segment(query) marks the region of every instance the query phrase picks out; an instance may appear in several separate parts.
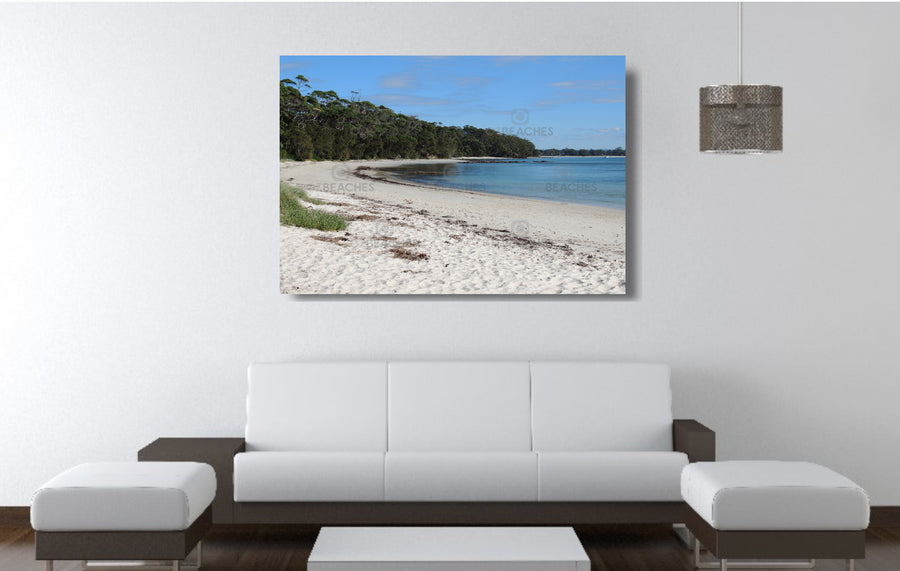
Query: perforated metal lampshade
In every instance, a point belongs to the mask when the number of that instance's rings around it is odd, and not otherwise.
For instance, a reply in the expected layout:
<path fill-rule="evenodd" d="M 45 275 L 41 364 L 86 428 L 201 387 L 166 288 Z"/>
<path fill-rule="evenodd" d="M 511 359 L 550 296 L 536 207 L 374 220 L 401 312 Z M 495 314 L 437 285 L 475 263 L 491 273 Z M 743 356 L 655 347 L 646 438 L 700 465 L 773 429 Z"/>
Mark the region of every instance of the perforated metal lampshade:
<path fill-rule="evenodd" d="M 782 88 L 778 86 L 764 85 L 733 84 L 700 87 L 700 150 L 707 152 L 730 153 L 769 153 L 782 151 Z"/>

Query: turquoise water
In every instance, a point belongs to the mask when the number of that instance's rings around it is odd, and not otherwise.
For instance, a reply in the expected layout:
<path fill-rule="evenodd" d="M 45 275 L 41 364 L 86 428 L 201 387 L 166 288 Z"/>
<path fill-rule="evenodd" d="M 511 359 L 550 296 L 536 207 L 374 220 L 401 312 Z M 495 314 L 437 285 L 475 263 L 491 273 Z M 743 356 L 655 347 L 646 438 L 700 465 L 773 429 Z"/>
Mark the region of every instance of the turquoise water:
<path fill-rule="evenodd" d="M 498 160 L 489 162 L 411 164 L 381 169 L 391 177 L 429 186 L 439 186 L 487 193 L 610 207 L 624 210 L 626 203 L 626 157 L 546 157 L 542 158 Z"/>

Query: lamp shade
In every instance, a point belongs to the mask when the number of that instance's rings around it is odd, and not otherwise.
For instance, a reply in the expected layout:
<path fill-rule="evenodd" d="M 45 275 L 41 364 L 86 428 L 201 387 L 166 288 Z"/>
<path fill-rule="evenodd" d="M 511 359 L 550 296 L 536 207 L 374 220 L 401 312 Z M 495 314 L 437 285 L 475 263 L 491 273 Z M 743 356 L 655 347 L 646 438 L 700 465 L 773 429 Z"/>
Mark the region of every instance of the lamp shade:
<path fill-rule="evenodd" d="M 706 152 L 729 153 L 769 153 L 782 151 L 782 90 L 781 86 L 740 84 L 707 86 L 700 88 L 700 150 Z"/>

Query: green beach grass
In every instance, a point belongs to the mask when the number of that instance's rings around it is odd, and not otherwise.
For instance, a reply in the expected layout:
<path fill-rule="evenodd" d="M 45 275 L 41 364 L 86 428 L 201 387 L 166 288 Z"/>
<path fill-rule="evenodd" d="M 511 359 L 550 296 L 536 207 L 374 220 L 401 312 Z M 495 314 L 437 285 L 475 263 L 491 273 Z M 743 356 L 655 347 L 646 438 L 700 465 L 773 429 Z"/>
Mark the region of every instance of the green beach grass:
<path fill-rule="evenodd" d="M 304 190 L 281 183 L 280 188 L 280 224 L 329 231 L 345 230 L 347 223 L 342 217 L 335 214 L 302 206 L 300 201 L 312 204 L 322 204 L 322 201 L 310 198 Z"/>
<path fill-rule="evenodd" d="M 285 183 L 280 183 L 280 189 L 282 193 L 287 193 L 302 201 L 312 204 L 320 205 L 325 203 L 323 201 L 309 197 L 307 193 L 304 189 L 292 186 Z"/>

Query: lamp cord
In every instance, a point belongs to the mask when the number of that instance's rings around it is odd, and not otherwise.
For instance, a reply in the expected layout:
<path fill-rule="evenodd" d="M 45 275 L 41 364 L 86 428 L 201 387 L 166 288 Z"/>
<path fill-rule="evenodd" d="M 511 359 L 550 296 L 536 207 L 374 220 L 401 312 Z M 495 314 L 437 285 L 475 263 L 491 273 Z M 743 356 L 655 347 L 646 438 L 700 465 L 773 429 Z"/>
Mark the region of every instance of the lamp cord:
<path fill-rule="evenodd" d="M 743 3 L 741 0 L 738 4 L 738 50 L 739 84 L 743 84 L 743 66 L 742 62 L 743 40 Z"/>

